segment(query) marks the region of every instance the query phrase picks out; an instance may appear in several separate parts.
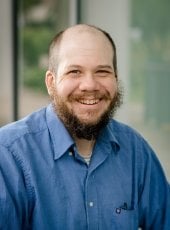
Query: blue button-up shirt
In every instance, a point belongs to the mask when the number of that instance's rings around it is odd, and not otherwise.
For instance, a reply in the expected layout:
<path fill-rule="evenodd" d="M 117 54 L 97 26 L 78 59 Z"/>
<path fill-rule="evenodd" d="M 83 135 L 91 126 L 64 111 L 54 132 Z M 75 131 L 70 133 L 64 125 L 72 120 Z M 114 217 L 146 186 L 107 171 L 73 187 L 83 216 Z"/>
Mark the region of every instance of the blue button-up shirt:
<path fill-rule="evenodd" d="M 137 230 L 140 225 L 143 229 L 166 230 L 170 229 L 170 194 L 168 184 L 161 167 L 155 155 L 144 139 L 138 134 L 130 128 L 113 120 L 108 125 L 100 134 L 95 145 L 89 167 L 78 153 L 74 141 L 69 134 L 60 120 L 53 111 L 51 105 L 19 121 L 1 128 L 0 133 L 0 229 L 7 230 L 22 230 L 26 229 L 37 230 L 107 230 L 115 229 L 120 230 Z"/>

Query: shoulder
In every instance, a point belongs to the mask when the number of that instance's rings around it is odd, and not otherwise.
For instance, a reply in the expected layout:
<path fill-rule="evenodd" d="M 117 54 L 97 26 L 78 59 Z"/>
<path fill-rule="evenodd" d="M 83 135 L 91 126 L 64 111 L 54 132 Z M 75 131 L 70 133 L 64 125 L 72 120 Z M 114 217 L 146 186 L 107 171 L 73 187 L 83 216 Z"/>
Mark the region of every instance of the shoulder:
<path fill-rule="evenodd" d="M 113 132 L 115 136 L 119 139 L 123 137 L 125 137 L 131 139 L 131 138 L 134 139 L 134 138 L 139 140 L 143 142 L 143 141 L 145 142 L 146 141 L 143 137 L 137 130 L 130 126 L 124 123 L 117 121 L 113 119 L 112 119 L 109 124 L 109 129 L 110 127 L 111 132 Z"/>
<path fill-rule="evenodd" d="M 112 133 L 117 141 L 120 147 L 120 151 L 122 150 L 124 154 L 123 155 L 127 154 L 127 155 L 132 157 L 136 157 L 140 160 L 145 159 L 146 161 L 155 156 L 155 153 L 151 146 L 145 138 L 135 129 L 128 125 L 115 120 L 112 120 L 109 125 L 110 133 Z"/>
<path fill-rule="evenodd" d="M 0 128 L 0 145 L 6 147 L 10 146 L 13 143 L 17 140 L 25 136 L 26 135 L 30 135 L 35 133 L 40 132 L 45 129 L 46 129 L 46 121 L 45 123 L 46 118 L 45 114 L 46 112 L 46 108 L 43 108 L 39 110 L 34 112 L 31 114 L 15 122 L 13 122 L 4 126 Z"/>
<path fill-rule="evenodd" d="M 118 121 L 112 120 L 110 124 L 110 127 L 111 131 L 114 135 L 119 145 L 119 155 L 122 161 L 129 162 L 130 160 L 134 168 L 136 168 L 138 172 L 140 178 L 144 178 L 146 174 L 146 170 L 148 174 L 158 178 L 158 174 L 163 181 L 166 181 L 164 170 L 158 157 L 156 153 L 150 144 L 138 131 L 131 127 Z"/>
<path fill-rule="evenodd" d="M 110 123 L 110 127 L 111 131 L 114 135 L 119 145 L 119 147 L 120 157 L 128 159 L 132 159 L 133 162 L 135 162 L 135 166 L 138 167 L 138 171 L 140 171 L 140 174 L 146 170 L 154 171 L 155 169 L 155 174 L 156 176 L 156 172 L 161 173 L 164 171 L 161 164 L 159 159 L 155 151 L 151 145 L 146 138 L 141 135 L 138 131 L 131 127 L 123 123 L 113 120 Z"/>

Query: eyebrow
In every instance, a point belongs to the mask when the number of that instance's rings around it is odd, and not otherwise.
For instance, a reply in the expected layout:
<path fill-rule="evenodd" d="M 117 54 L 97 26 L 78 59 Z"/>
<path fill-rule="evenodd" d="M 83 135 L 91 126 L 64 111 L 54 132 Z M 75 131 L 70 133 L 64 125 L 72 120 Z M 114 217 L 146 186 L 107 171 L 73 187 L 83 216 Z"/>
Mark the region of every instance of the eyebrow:
<path fill-rule="evenodd" d="M 67 69 L 74 68 L 82 68 L 82 66 L 78 65 L 70 65 L 66 67 Z"/>
<path fill-rule="evenodd" d="M 108 69 L 113 70 L 113 67 L 109 65 L 98 65 L 98 67 L 97 65 L 95 69 L 99 69 L 97 68 L 104 69 Z M 68 68 L 66 69 L 75 68 L 82 68 L 82 66 L 78 65 L 71 65 L 66 67 Z"/>
<path fill-rule="evenodd" d="M 95 68 L 106 69 L 114 70 L 113 69 L 113 67 L 109 65 L 99 65 Z"/>

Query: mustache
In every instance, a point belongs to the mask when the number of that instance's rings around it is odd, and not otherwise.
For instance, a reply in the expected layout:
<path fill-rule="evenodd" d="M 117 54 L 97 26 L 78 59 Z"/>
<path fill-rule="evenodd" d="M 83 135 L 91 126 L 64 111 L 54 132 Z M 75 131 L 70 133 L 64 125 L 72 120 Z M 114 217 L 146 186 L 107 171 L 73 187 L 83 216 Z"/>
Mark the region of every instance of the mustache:
<path fill-rule="evenodd" d="M 73 100 L 77 100 L 86 99 L 84 98 L 89 99 L 87 98 L 91 99 L 90 98 L 102 100 L 101 99 L 107 100 L 111 100 L 112 99 L 109 93 L 107 92 L 103 93 L 99 92 L 85 92 L 81 93 L 72 95 L 69 96 L 69 100 L 71 101 Z"/>

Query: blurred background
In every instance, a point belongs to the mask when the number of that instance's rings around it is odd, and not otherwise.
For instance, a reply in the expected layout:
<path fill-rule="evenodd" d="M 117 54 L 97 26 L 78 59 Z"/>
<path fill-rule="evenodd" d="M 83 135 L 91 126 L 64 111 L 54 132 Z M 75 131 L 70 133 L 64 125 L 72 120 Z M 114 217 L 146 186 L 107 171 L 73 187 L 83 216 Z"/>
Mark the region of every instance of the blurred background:
<path fill-rule="evenodd" d="M 169 181 L 170 179 L 170 86 L 170 0 L 58 0 L 1 0 L 0 5 L 0 73 L 0 126 L 4 125 L 12 121 L 16 120 L 49 103 L 49 99 L 45 87 L 44 80 L 45 72 L 47 68 L 47 57 L 48 45 L 55 34 L 66 27 L 79 23 L 86 23 L 98 26 L 109 32 L 113 38 L 117 47 L 119 76 L 125 89 L 124 104 L 116 116 L 118 120 L 126 123 L 138 130 L 150 144 L 155 151 L 162 164 Z"/>

